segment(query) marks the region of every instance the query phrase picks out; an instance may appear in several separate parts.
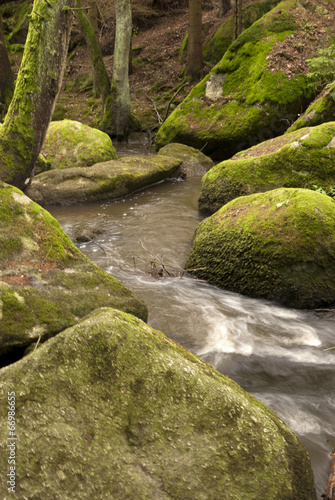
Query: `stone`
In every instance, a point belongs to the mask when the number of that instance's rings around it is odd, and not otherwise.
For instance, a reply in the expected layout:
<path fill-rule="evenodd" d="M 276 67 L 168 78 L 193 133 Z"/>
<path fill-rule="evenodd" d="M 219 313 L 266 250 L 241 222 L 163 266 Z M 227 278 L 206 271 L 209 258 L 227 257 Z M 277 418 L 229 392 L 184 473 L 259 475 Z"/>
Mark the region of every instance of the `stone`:
<path fill-rule="evenodd" d="M 256 298 L 272 300 L 289 307 L 300 308 L 315 308 L 327 306 L 335 303 L 335 200 L 323 194 L 305 189 L 284 188 L 237 198 L 225 205 L 199 225 L 186 265 L 197 277 L 221 288 Z"/>
<path fill-rule="evenodd" d="M 198 150 L 189 146 L 182 144 L 172 143 L 165 146 L 158 151 L 158 155 L 162 155 L 172 157 L 182 161 L 180 168 L 181 175 L 186 177 L 193 176 L 202 176 L 209 170 L 214 166 L 213 160 Z"/>
<path fill-rule="evenodd" d="M 131 315 L 103 307 L 50 340 L 18 362 L 1 370 L 0 393 L 4 403 L 0 410 L 0 428 L 2 436 L 8 436 L 8 392 L 15 391 L 15 420 L 17 440 L 15 444 L 17 459 L 15 492 L 18 498 L 71 498 L 113 500 L 138 499 L 169 499 L 216 500 L 220 499 L 315 500 L 314 480 L 308 455 L 298 439 L 274 413 L 227 378 L 168 338 Z M 1 491 L 6 492 L 8 441 L 4 438 L 0 444 L 2 463 L 0 479 Z"/>
<path fill-rule="evenodd" d="M 146 158 L 134 157 L 126 157 L 96 164 L 90 167 L 82 168 L 78 167 L 49 171 L 35 177 L 27 192 L 28 196 L 42 206 L 85 203 L 116 199 L 122 197 L 147 186 L 163 180 L 173 174 L 182 163 L 179 159 L 158 155 Z"/>
<path fill-rule="evenodd" d="M 146 319 L 147 309 L 144 303 L 135 297 L 133 293 L 111 275 L 92 263 L 77 249 L 52 216 L 17 189 L 0 182 L 0 356 L 22 350 L 34 342 L 43 341 L 76 323 L 82 318 L 95 309 L 104 306 L 120 309 Z"/>

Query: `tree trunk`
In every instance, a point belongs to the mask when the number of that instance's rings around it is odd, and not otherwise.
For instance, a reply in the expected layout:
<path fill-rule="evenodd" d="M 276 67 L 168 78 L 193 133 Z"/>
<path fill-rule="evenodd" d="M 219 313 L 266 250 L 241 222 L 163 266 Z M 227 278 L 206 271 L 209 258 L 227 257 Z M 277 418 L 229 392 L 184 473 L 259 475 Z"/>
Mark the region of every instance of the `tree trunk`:
<path fill-rule="evenodd" d="M 116 136 L 119 138 L 124 138 L 128 136 L 131 122 L 130 105 L 129 78 L 129 57 L 132 28 L 131 0 L 115 0 L 115 5 L 116 25 L 114 55 L 111 94 L 106 101 L 104 115 L 99 127 L 111 136 Z"/>
<path fill-rule="evenodd" d="M 237 39 L 238 37 L 242 32 L 242 0 L 233 0 L 233 38 L 232 36 L 233 41 Z"/>
<path fill-rule="evenodd" d="M 35 0 L 30 18 L 28 35 L 19 73 L 17 79 L 13 98 L 0 133 L 0 179 L 23 189 L 27 178 L 32 177 L 34 166 L 40 152 L 61 86 L 67 55 L 73 14 L 72 10 L 75 0 Z"/>
<path fill-rule="evenodd" d="M 0 118 L 4 113 L 8 107 L 12 98 L 14 89 L 14 80 L 12 71 L 6 48 L 4 36 L 3 31 L 2 20 L 2 16 L 0 11 Z"/>
<path fill-rule="evenodd" d="M 201 75 L 201 71 L 203 67 L 202 42 L 202 19 L 201 0 L 189 0 L 189 29 L 188 46 L 187 73 L 191 80 L 195 80 Z"/>
<path fill-rule="evenodd" d="M 103 106 L 104 106 L 107 98 L 111 92 L 111 86 L 110 82 L 97 39 L 95 32 L 88 18 L 84 12 L 82 7 L 81 0 L 76 0 L 76 6 L 78 10 L 76 11 L 78 20 L 85 36 L 86 42 L 90 50 L 93 70 L 93 84 L 95 78 L 102 95 Z"/>
<path fill-rule="evenodd" d="M 218 17 L 223 17 L 227 11 L 231 8 L 231 0 L 221 0 L 220 3 L 220 5 L 218 13 Z"/>
<path fill-rule="evenodd" d="M 89 4 L 88 17 L 89 22 L 93 29 L 96 40 L 100 50 L 98 38 L 99 34 L 98 21 L 98 17 L 99 13 L 97 4 L 96 0 L 89 0 L 88 3 Z M 93 93 L 97 98 L 100 94 L 101 89 L 100 88 L 98 76 L 96 72 L 92 61 L 93 88 Z"/>

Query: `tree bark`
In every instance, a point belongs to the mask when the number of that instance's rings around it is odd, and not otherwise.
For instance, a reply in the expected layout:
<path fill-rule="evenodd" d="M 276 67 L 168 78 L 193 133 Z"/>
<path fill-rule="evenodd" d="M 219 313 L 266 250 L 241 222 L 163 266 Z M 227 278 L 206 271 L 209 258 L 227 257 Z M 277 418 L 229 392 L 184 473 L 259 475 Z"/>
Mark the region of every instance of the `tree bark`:
<path fill-rule="evenodd" d="M 4 35 L 3 33 L 2 18 L 1 11 L 0 13 L 0 116 L 6 111 L 9 105 L 13 95 L 14 87 L 14 79 L 5 43 Z"/>
<path fill-rule="evenodd" d="M 233 41 L 237 39 L 238 37 L 242 32 L 242 0 L 233 0 L 233 35 L 232 39 Z"/>
<path fill-rule="evenodd" d="M 111 94 L 106 101 L 103 119 L 99 125 L 100 129 L 112 136 L 116 136 L 121 139 L 127 137 L 129 133 L 131 121 L 130 104 L 129 79 L 129 55 L 132 30 L 131 0 L 115 0 L 115 5 L 116 25 L 114 55 Z"/>
<path fill-rule="evenodd" d="M 24 190 L 26 178 L 32 177 L 35 164 L 41 149 L 60 89 L 66 61 L 73 15 L 72 10 L 75 0 L 35 0 L 30 18 L 28 35 L 12 101 L 0 132 L 0 179 Z"/>
<path fill-rule="evenodd" d="M 195 80 L 201 75 L 201 71 L 203 67 L 202 42 L 202 19 L 201 0 L 189 0 L 189 26 L 188 49 L 188 54 L 186 71 L 191 80 Z"/>
<path fill-rule="evenodd" d="M 81 0 L 76 0 L 76 6 L 78 10 L 76 11 L 78 20 L 85 37 L 87 45 L 90 49 L 92 66 L 93 68 L 93 84 L 95 79 L 100 90 L 102 96 L 103 106 L 104 106 L 107 99 L 111 92 L 111 85 L 103 59 L 94 29 L 83 10 Z"/>
<path fill-rule="evenodd" d="M 220 3 L 220 5 L 218 13 L 218 17 L 223 17 L 227 11 L 231 8 L 231 0 L 221 0 Z"/>
<path fill-rule="evenodd" d="M 99 34 L 98 21 L 99 12 L 96 0 L 89 0 L 88 3 L 89 7 L 88 14 L 88 19 L 93 29 L 99 50 L 100 50 L 99 42 L 98 38 Z M 93 64 L 92 60 L 92 65 L 93 87 L 93 92 L 96 97 L 100 95 L 100 88 L 98 76 L 95 70 Z"/>

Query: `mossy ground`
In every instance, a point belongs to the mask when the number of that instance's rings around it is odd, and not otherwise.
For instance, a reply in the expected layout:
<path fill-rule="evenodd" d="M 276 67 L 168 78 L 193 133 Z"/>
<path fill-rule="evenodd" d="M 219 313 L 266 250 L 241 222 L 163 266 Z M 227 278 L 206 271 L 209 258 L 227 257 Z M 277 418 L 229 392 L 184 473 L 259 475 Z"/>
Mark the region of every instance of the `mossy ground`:
<path fill-rule="evenodd" d="M 241 499 L 251 500 L 263 496 L 270 500 L 315 500 L 312 472 L 307 454 L 297 438 L 275 414 L 233 382 L 193 355 L 134 317 L 111 309 L 100 309 L 72 328 L 63 332 L 17 363 L 2 370 L 0 389 L 3 396 L 15 388 L 16 400 L 17 453 L 20 458 L 17 464 L 17 494 L 29 498 L 57 499 L 59 491 L 65 497 L 97 498 L 123 500 L 127 498 L 146 499 L 152 498 L 196 500 Z M 3 488 L 7 477 L 3 473 L 0 484 Z M 1 408 L 3 418 L 8 412 L 4 404 Z M 1 418 L 4 433 L 7 419 Z M 2 442 L 2 457 L 6 456 Z"/>
<path fill-rule="evenodd" d="M 330 146 L 335 134 L 335 122 L 329 122 L 316 127 L 305 128 L 262 143 L 236 155 L 231 159 L 218 164 L 205 175 L 202 181 L 202 188 L 199 200 L 199 207 L 202 212 L 208 214 L 214 213 L 226 203 L 237 197 L 281 187 L 298 187 L 312 189 L 316 187 L 323 188 L 326 192 L 335 186 L 335 148 Z"/>
<path fill-rule="evenodd" d="M 0 208 L 1 247 L 0 254 L 0 296 L 1 354 L 35 341 L 40 337 L 44 339 L 61 331 L 98 307 L 107 306 L 121 309 L 146 319 L 147 313 L 146 306 L 112 276 L 90 262 L 73 244 L 53 217 L 15 188 L 2 184 L 0 190 L 1 203 Z"/>
<path fill-rule="evenodd" d="M 186 263 L 187 268 L 194 269 L 196 275 L 214 285 L 253 297 L 274 300 L 291 307 L 310 308 L 332 304 L 335 300 L 335 201 L 329 197 L 310 190 L 285 188 L 238 198 L 227 204 L 209 218 L 205 219 L 198 228 L 191 252 Z"/>

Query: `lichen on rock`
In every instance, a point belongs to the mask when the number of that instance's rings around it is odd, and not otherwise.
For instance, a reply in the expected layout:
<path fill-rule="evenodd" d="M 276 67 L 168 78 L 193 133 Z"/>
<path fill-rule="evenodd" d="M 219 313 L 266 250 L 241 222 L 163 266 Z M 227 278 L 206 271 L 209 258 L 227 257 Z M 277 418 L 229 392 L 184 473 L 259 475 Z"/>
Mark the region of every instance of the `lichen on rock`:
<path fill-rule="evenodd" d="M 202 180 L 202 188 L 199 200 L 199 209 L 206 214 L 212 214 L 234 198 L 258 192 L 262 192 L 280 187 L 298 187 L 311 189 L 316 186 L 326 191 L 335 187 L 335 150 L 332 146 L 332 141 L 335 136 L 335 122 L 329 122 L 318 126 L 306 128 L 263 142 L 254 147 L 236 154 L 232 159 L 222 162 L 210 170 Z"/>
<path fill-rule="evenodd" d="M 51 164 L 51 169 L 61 169 L 73 167 L 87 167 L 97 163 L 117 159 L 117 155 L 111 140 L 109 136 L 102 131 L 92 128 L 77 121 L 69 120 L 52 121 L 49 126 L 42 150 L 42 154 Z"/>
<path fill-rule="evenodd" d="M 160 155 L 146 158 L 136 157 L 125 157 L 96 164 L 90 167 L 82 168 L 76 167 L 64 169 L 52 170 L 41 174 L 35 177 L 27 193 L 33 200 L 42 205 L 71 204 L 92 202 L 115 199 L 125 196 L 137 190 L 160 181 L 174 174 L 180 165 L 182 160 Z"/>
<path fill-rule="evenodd" d="M 143 302 L 112 276 L 91 262 L 77 249 L 52 216 L 17 189 L 0 182 L 0 298 L 1 304 L 0 327 L 0 355 L 25 347 L 39 339 L 43 342 L 47 338 L 78 322 L 82 318 L 95 309 L 104 306 L 120 309 L 136 315 L 143 319 L 147 318 L 147 309 Z"/>
<path fill-rule="evenodd" d="M 290 307 L 303 308 L 321 307 L 335 303 L 335 201 L 329 197 L 311 190 L 283 188 L 234 199 L 201 223 L 196 232 L 195 239 L 186 265 L 196 276 L 222 288 L 252 297 L 273 300 Z"/>
<path fill-rule="evenodd" d="M 105 308 L 96 311 L 76 325 L 64 331 L 18 362 L 1 370 L 0 394 L 7 399 L 7 392 L 15 390 L 17 442 L 16 494 L 21 498 L 43 498 L 47 500 L 58 498 L 96 498 L 110 500 L 138 499 L 233 500 L 263 498 L 274 500 L 315 500 L 314 480 L 308 455 L 298 439 L 276 415 L 235 383 L 192 354 L 133 316 L 113 309 Z M 1 405 L 0 428 L 3 436 L 7 433 L 7 405 Z M 7 457 L 7 440 L 1 440 L 1 457 Z M 0 478 L 1 491 L 6 491 L 7 476 L 4 472 Z"/>

